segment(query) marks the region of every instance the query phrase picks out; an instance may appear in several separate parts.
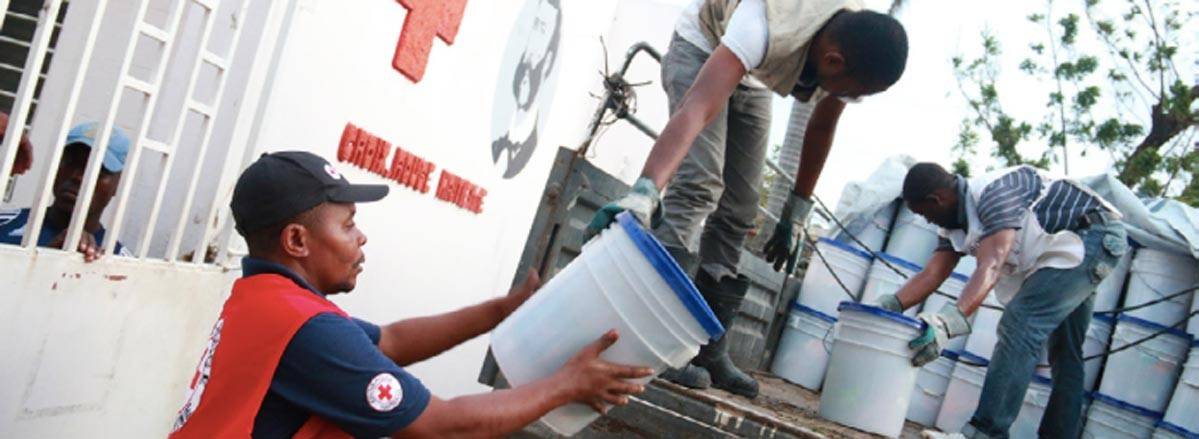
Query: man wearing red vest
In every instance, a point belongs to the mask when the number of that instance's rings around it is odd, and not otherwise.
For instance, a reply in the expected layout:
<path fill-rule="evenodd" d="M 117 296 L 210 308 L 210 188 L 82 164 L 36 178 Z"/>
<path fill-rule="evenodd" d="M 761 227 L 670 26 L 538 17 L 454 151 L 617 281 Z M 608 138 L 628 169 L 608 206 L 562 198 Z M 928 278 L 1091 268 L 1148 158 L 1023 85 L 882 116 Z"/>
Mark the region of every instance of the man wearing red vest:
<path fill-rule="evenodd" d="M 352 185 L 325 160 L 311 153 L 289 151 L 263 155 L 242 174 L 235 187 L 231 207 L 237 230 L 246 240 L 250 255 L 242 261 L 244 276 L 235 282 L 192 381 L 190 392 L 176 419 L 172 438 L 284 437 L 290 438 L 500 436 L 515 432 L 555 408 L 573 402 L 588 404 L 602 412 L 607 404 L 621 405 L 644 387 L 624 380 L 649 376 L 653 370 L 606 363 L 597 357 L 618 338 L 612 331 L 578 353 L 554 376 L 517 388 L 444 400 L 438 398 L 401 367 L 424 360 L 492 329 L 532 294 L 540 281 L 534 273 L 508 296 L 440 315 L 399 321 L 382 327 L 352 318 L 325 296 L 353 290 L 363 265 L 366 236 L 354 225 L 355 203 L 377 201 L 388 193 L 387 185 Z"/>

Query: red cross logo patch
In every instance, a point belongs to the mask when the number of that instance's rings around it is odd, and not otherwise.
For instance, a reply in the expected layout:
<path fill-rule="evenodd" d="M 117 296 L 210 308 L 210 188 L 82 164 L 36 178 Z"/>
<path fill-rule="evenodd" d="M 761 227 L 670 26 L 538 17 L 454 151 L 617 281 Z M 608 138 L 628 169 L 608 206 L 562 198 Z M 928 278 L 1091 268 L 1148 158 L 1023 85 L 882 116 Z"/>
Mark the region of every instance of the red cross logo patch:
<path fill-rule="evenodd" d="M 390 411 L 399 405 L 402 400 L 402 389 L 399 382 L 394 376 L 389 373 L 384 372 L 377 375 L 371 380 L 366 389 L 366 398 L 368 403 L 374 410 L 382 412 Z"/>

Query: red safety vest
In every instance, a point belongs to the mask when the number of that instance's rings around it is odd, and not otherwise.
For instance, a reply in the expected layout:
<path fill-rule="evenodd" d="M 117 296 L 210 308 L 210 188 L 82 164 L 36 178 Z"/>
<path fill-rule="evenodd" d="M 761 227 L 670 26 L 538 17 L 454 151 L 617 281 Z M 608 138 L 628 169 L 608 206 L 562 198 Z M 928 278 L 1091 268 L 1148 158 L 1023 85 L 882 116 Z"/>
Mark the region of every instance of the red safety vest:
<path fill-rule="evenodd" d="M 210 340 L 191 383 L 187 399 L 177 418 L 171 438 L 229 438 L 250 437 L 256 415 L 268 390 L 279 361 L 286 347 L 299 328 L 312 317 L 321 313 L 334 313 L 348 318 L 347 314 L 328 300 L 298 285 L 287 277 L 276 274 L 259 274 L 237 280 L 217 322 L 214 326 Z M 352 436 L 320 417 L 312 416 L 296 434 L 294 438 L 348 438 Z"/>

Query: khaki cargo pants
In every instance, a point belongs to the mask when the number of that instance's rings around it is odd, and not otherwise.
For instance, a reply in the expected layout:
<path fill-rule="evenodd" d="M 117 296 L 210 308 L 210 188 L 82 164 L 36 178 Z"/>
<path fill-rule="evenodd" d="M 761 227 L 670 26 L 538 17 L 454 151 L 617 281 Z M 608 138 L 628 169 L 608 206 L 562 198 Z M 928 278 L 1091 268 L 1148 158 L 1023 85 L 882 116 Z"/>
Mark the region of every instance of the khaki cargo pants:
<path fill-rule="evenodd" d="M 739 85 L 721 112 L 697 137 L 675 175 L 668 185 L 662 203 L 663 221 L 654 231 L 655 236 L 666 246 L 686 249 L 699 258 L 700 267 L 716 279 L 736 275 L 742 249 L 756 217 L 771 116 L 770 90 Z M 662 80 L 672 114 L 676 111 L 709 55 L 675 34 L 662 61 Z"/>

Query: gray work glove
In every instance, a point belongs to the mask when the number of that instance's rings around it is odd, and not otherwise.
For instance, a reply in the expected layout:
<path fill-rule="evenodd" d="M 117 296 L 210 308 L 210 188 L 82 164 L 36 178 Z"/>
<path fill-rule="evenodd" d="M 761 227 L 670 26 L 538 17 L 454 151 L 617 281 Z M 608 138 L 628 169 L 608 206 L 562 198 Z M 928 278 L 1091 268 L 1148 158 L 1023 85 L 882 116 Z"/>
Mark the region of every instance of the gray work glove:
<path fill-rule="evenodd" d="M 913 366 L 920 367 L 939 358 L 949 339 L 971 333 L 971 327 L 964 314 L 952 303 L 946 303 L 938 313 L 922 313 L 917 317 L 928 325 L 923 334 L 909 342 L 909 348 L 913 350 L 915 354 L 911 361 Z"/>
<path fill-rule="evenodd" d="M 652 180 L 646 177 L 640 177 L 634 184 L 630 192 L 623 197 L 600 208 L 595 214 L 586 229 L 586 239 L 589 239 L 608 227 L 619 213 L 626 211 L 630 212 L 645 228 L 654 228 L 661 220 L 660 204 L 661 197 L 658 189 Z"/>
<path fill-rule="evenodd" d="M 772 263 L 776 271 L 786 267 L 785 273 L 790 274 L 794 269 L 797 253 L 793 251 L 794 244 L 793 240 L 795 224 L 804 224 L 813 206 L 812 201 L 793 192 L 785 204 L 780 215 L 773 234 L 764 246 L 765 258 L 768 263 Z"/>
<path fill-rule="evenodd" d="M 902 313 L 904 309 L 901 303 L 894 294 L 886 294 L 876 298 L 875 306 L 893 312 Z"/>

